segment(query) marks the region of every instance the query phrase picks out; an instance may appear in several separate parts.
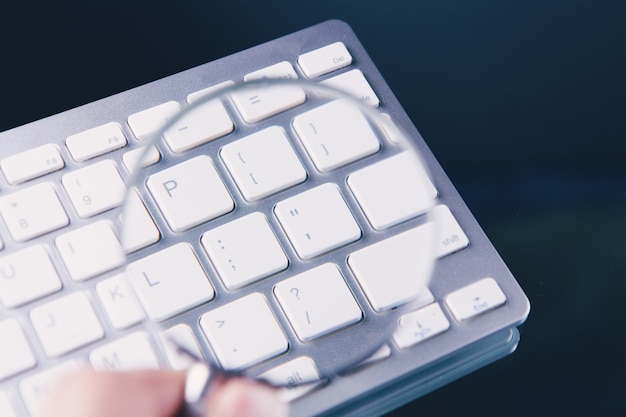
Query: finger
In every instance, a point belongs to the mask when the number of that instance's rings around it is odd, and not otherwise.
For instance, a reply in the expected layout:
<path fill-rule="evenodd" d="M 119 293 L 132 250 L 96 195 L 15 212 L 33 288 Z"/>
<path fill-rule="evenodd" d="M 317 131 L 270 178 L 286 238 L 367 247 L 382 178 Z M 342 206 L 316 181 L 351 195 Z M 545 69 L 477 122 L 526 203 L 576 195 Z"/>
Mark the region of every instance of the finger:
<path fill-rule="evenodd" d="M 280 400 L 275 389 L 251 380 L 240 378 L 225 379 L 227 380 L 216 381 L 208 396 L 207 411 L 206 417 L 288 417 L 288 407 L 286 403 Z"/>
<path fill-rule="evenodd" d="M 59 382 L 52 387 L 43 403 L 41 416 L 47 417 L 172 417 L 182 402 L 184 387 L 184 375 L 179 373 L 154 371 L 120 372 L 107 372 L 81 371 L 62 378 Z"/>

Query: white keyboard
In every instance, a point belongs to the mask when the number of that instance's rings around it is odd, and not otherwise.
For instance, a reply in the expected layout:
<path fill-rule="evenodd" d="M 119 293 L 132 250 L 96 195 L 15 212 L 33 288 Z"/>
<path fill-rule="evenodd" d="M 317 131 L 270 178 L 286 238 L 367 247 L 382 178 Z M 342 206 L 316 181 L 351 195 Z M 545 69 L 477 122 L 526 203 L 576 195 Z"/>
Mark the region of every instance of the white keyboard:
<path fill-rule="evenodd" d="M 282 392 L 294 415 L 377 415 L 515 350 L 519 336 L 516 327 L 527 318 L 528 300 L 468 210 L 349 27 L 340 21 L 329 21 L 193 69 L 0 134 L 0 417 L 37 417 L 38 402 L 48 386 L 59 374 L 83 367 L 106 370 L 170 367 L 183 370 L 190 361 L 170 350 L 163 357 L 154 346 L 155 335 L 142 330 L 141 323 L 147 320 L 161 324 L 168 334 L 200 357 L 211 358 L 227 369 L 250 369 L 273 381 L 294 384 Z M 432 173 L 432 184 L 412 193 L 401 186 L 402 178 L 416 171 L 404 154 L 388 154 L 369 125 L 336 102 L 309 109 L 305 95 L 291 92 L 260 98 L 233 95 L 229 103 L 215 103 L 210 110 L 214 121 L 208 132 L 202 121 L 187 120 L 181 134 L 166 135 L 164 144 L 151 147 L 142 164 L 150 168 L 146 192 L 132 204 L 133 234 L 121 244 L 115 216 L 146 139 L 159 130 L 165 120 L 214 89 L 263 77 L 304 78 L 336 87 L 389 114 L 411 135 Z M 296 375 L 304 379 L 317 377 L 325 349 L 356 349 L 366 339 L 341 337 L 343 330 L 357 327 L 367 313 L 386 311 L 405 301 L 406 294 L 376 277 L 398 273 L 414 255 L 413 243 L 425 202 L 437 198 L 436 211 L 441 222 L 436 240 L 437 267 L 428 291 L 419 295 L 420 308 L 398 317 L 402 327 L 364 364 L 340 377 L 316 386 L 298 387 Z M 347 123 L 360 139 L 356 142 L 332 140 Z M 307 129 L 312 121 L 327 138 L 323 143 Z M 304 302 L 295 302 L 300 292 L 308 294 Z"/>

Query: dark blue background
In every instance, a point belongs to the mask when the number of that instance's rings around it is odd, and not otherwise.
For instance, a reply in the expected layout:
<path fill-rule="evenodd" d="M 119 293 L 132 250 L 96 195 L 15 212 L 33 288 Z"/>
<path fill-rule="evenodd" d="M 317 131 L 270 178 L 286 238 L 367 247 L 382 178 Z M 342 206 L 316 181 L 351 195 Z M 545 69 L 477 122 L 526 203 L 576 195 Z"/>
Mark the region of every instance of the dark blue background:
<path fill-rule="evenodd" d="M 524 416 L 621 415 L 626 407 L 625 323 L 626 260 L 626 2 L 594 0 L 466 0 L 319 0 L 315 2 L 198 0 L 27 2 L 0 6 L 0 131 L 154 80 L 330 18 L 344 19 L 352 26 L 530 298 L 532 306 L 531 316 L 523 328 L 520 349 L 513 355 L 394 412 L 392 416 L 505 415 Z"/>

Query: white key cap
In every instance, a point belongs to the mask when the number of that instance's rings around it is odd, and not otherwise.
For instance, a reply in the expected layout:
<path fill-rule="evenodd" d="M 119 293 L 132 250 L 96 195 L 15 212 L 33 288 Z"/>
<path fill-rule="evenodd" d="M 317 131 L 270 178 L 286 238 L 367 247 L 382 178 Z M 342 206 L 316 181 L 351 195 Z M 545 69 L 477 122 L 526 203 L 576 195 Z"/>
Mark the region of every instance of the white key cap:
<path fill-rule="evenodd" d="M 0 249 L 1 251 L 4 247 L 4 244 L 1 238 L 0 239 Z"/>
<path fill-rule="evenodd" d="M 377 311 L 384 311 L 406 303 L 414 300 L 422 305 L 435 300 L 426 287 L 430 278 L 432 260 L 432 232 L 427 229 L 428 225 L 424 225 L 391 237 L 359 250 L 349 255 L 348 263 L 373 308 Z M 381 280 L 382 275 L 385 279 Z"/>
<path fill-rule="evenodd" d="M 245 89 L 242 91 L 233 93 L 231 96 L 239 111 L 246 122 L 250 123 L 254 123 L 294 107 L 306 101 L 306 93 L 299 86 L 283 86 L 275 87 L 265 88 Z M 248 74 L 244 77 L 244 81 L 258 80 L 263 78 L 278 79 L 296 79 L 297 75 L 289 62 L 284 61 L 263 69 Z"/>
<path fill-rule="evenodd" d="M 103 330 L 90 302 L 85 294 L 81 292 L 76 292 L 34 308 L 30 314 L 30 319 L 45 352 L 49 357 L 57 357 L 98 340 L 104 336 Z"/>
<path fill-rule="evenodd" d="M 365 117 L 355 105 L 345 100 L 337 100 L 318 107 L 295 117 L 292 125 L 314 163 L 317 169 L 324 173 L 348 164 L 378 151 L 380 144 Z"/>
<path fill-rule="evenodd" d="M 356 98 L 361 100 L 366 104 L 373 107 L 377 107 L 380 105 L 380 101 L 361 71 L 357 69 L 355 69 L 322 81 L 321 83 L 351 95 Z"/>
<path fill-rule="evenodd" d="M 283 129 L 273 126 L 224 146 L 220 152 L 221 157 L 245 198 L 249 201 L 256 201 L 302 182 L 307 178 L 307 174 L 298 157 L 294 151 Z"/>
<path fill-rule="evenodd" d="M 259 80 L 266 78 L 273 79 L 283 79 L 288 80 L 292 79 L 297 79 L 298 77 L 292 65 L 287 61 L 283 61 L 278 63 L 247 74 L 244 77 L 244 82 Z"/>
<path fill-rule="evenodd" d="M 304 259 L 312 258 L 347 244 L 360 238 L 361 231 L 352 214 L 346 204 L 337 187 L 333 184 L 327 183 L 282 201 L 275 206 L 274 211 L 280 223 L 299 256 Z"/>
<path fill-rule="evenodd" d="M 445 256 L 469 246 L 469 240 L 464 232 L 446 205 L 438 205 L 433 210 L 433 215 L 437 225 L 436 229 L 438 234 L 436 241 L 438 243 L 438 247 L 435 254 L 439 257 Z"/>
<path fill-rule="evenodd" d="M 125 274 L 118 274 L 111 278 L 99 282 L 96 287 L 96 291 L 107 315 L 114 328 L 121 329 L 129 327 L 143 320 L 144 316 L 143 310 L 139 304 L 132 289 L 128 286 L 128 282 Z"/>
<path fill-rule="evenodd" d="M 258 376 L 262 380 L 267 381 L 274 386 L 281 387 L 278 394 L 282 401 L 289 402 L 304 395 L 319 386 L 322 382 L 319 372 L 314 362 L 310 357 L 302 356 L 285 363 L 270 370 Z"/>
<path fill-rule="evenodd" d="M 0 166 L 9 184 L 15 185 L 36 178 L 63 168 L 65 164 L 63 159 L 59 152 L 58 148 L 53 144 L 48 144 L 11 156 L 0 161 Z"/>
<path fill-rule="evenodd" d="M 51 183 L 42 183 L 0 198 L 0 214 L 3 218 L 13 239 L 18 242 L 23 242 L 66 226 L 70 221 Z M 42 211 L 42 207 L 47 208 Z"/>
<path fill-rule="evenodd" d="M 28 342 L 17 320 L 13 319 L 7 319 L 0 322 L 0 381 L 13 375 L 17 374 L 33 367 L 37 364 Z"/>
<path fill-rule="evenodd" d="M 263 214 L 257 212 L 238 219 L 202 234 L 201 242 L 215 268 L 227 288 L 236 289 L 287 268 L 288 260 L 267 221 Z M 249 236 L 254 236 L 253 240 Z"/>
<path fill-rule="evenodd" d="M 303 341 L 307 342 L 355 323 L 361 320 L 362 313 L 344 279 L 336 265 L 327 263 L 283 281 L 277 284 L 274 289 L 276 297 L 299 338 Z"/>
<path fill-rule="evenodd" d="M 133 190 L 127 197 L 123 210 L 121 218 L 122 225 L 121 236 L 122 246 L 127 253 L 131 253 L 148 246 L 160 240 L 161 235 L 152 218 L 145 206 L 135 191 Z"/>
<path fill-rule="evenodd" d="M 63 376 L 70 373 L 78 371 L 80 368 L 77 362 L 73 361 L 68 361 L 54 367 L 25 378 L 19 385 L 19 390 L 28 411 L 31 417 L 38 417 L 41 415 L 40 404 L 47 394 L 51 386 Z"/>
<path fill-rule="evenodd" d="M 337 42 L 307 53 L 303 54 L 298 57 L 298 63 L 305 75 L 309 78 L 314 78 L 331 72 L 347 66 L 352 63 L 352 57 L 342 42 Z"/>
<path fill-rule="evenodd" d="M 5 307 L 12 308 L 19 306 L 62 289 L 62 284 L 46 250 L 42 245 L 36 245 L 19 251 L 0 257 L 0 300 Z"/>
<path fill-rule="evenodd" d="M 78 162 L 82 162 L 87 160 L 126 146 L 127 140 L 118 123 L 111 122 L 77 134 L 70 136 L 66 139 L 66 145 L 73 159 Z"/>
<path fill-rule="evenodd" d="M 162 336 L 164 349 L 170 367 L 175 370 L 187 370 L 196 362 L 185 354 L 179 352 L 176 347 L 180 346 L 190 353 L 196 356 L 196 358 L 202 359 L 203 355 L 198 345 L 198 343 L 190 327 L 183 324 L 179 324 L 163 332 Z M 175 347 L 172 343 L 172 341 L 176 343 Z"/>
<path fill-rule="evenodd" d="M 119 173 L 113 161 L 109 160 L 105 160 L 67 174 L 62 177 L 62 183 L 78 215 L 83 218 L 90 217 L 110 209 L 118 206 L 122 204 L 126 191 L 126 186 Z"/>
<path fill-rule="evenodd" d="M 347 180 L 348 184 L 373 227 L 379 230 L 388 228 L 425 212 L 431 208 L 437 195 L 436 190 L 429 179 L 416 156 L 409 152 L 403 152 L 359 170 L 349 175 Z"/>
<path fill-rule="evenodd" d="M 0 392 L 0 416 L 5 417 L 18 417 L 18 416 L 8 397 L 4 392 Z"/>
<path fill-rule="evenodd" d="M 134 333 L 97 348 L 92 351 L 89 356 L 90 363 L 95 370 L 100 371 L 126 371 L 144 369 L 159 369 L 159 362 L 148 336 L 146 332 L 134 332 Z"/>
<path fill-rule="evenodd" d="M 164 139 L 173 152 L 180 153 L 191 149 L 208 142 L 223 136 L 233 131 L 234 125 L 224 106 L 220 100 L 216 99 L 203 104 L 200 108 L 196 108 L 187 114 L 178 122 L 166 131 L 164 135 Z"/>
<path fill-rule="evenodd" d="M 201 155 L 150 176 L 146 182 L 151 193 L 172 230 L 178 232 L 186 230 L 233 210 L 234 203 L 222 180 L 216 170 L 211 159 L 207 156 Z"/>
<path fill-rule="evenodd" d="M 211 94 L 217 94 L 218 91 L 223 90 L 236 84 L 233 80 L 228 80 L 204 89 L 192 93 L 187 96 L 187 103 L 193 104 L 207 96 Z"/>
<path fill-rule="evenodd" d="M 150 138 L 159 131 L 168 120 L 180 111 L 180 105 L 174 101 L 170 101 L 133 114 L 128 117 L 128 124 L 136 138 L 141 141 Z"/>
<path fill-rule="evenodd" d="M 128 266 L 128 278 L 133 288 L 150 319 L 154 321 L 161 321 L 208 301 L 214 297 L 214 291 L 192 248 L 188 244 L 180 243 L 137 261 Z"/>
<path fill-rule="evenodd" d="M 377 350 L 371 355 L 359 363 L 349 370 L 348 369 L 348 373 L 354 372 L 360 370 L 368 366 L 379 362 L 390 357 L 391 355 L 391 349 L 388 344 L 384 344 Z"/>
<path fill-rule="evenodd" d="M 435 336 L 445 331 L 450 327 L 450 323 L 445 316 L 438 303 L 433 303 L 416 311 L 403 315 L 400 320 L 398 329 L 393 333 L 393 339 L 396 345 L 402 349 L 412 346 L 418 343 Z"/>
<path fill-rule="evenodd" d="M 264 297 L 259 293 L 253 293 L 202 315 L 200 321 L 200 325 L 220 363 L 224 368 L 229 370 L 242 369 L 285 352 L 288 348 L 288 342 Z"/>
<path fill-rule="evenodd" d="M 129 173 L 134 173 L 137 168 L 145 168 L 153 165 L 159 162 L 161 158 L 161 154 L 160 153 L 155 145 L 149 145 L 147 149 L 144 147 L 137 148 L 127 152 L 122 157 L 123 163 Z"/>
<path fill-rule="evenodd" d="M 122 265 L 125 261 L 125 255 L 120 243 L 109 222 L 102 220 L 71 231 L 56 238 L 55 244 L 73 281 L 84 281 Z"/>
<path fill-rule="evenodd" d="M 451 293 L 445 299 L 445 303 L 458 321 L 463 321 L 491 310 L 502 305 L 506 302 L 506 297 L 494 279 L 489 276 L 473 283 Z"/>

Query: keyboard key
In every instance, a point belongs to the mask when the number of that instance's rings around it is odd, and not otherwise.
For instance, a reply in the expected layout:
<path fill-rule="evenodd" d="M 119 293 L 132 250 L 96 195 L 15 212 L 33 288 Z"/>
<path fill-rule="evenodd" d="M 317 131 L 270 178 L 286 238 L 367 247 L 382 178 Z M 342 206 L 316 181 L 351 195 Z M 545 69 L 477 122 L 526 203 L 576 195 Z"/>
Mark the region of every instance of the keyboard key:
<path fill-rule="evenodd" d="M 127 253 L 131 253 L 157 242 L 161 239 L 161 233 L 154 223 L 152 217 L 135 191 L 134 190 L 127 195 L 124 204 L 124 208 L 120 219 L 122 226 L 120 239 L 122 242 L 122 246 Z"/>
<path fill-rule="evenodd" d="M 98 340 L 104 336 L 104 332 L 89 300 L 83 292 L 76 292 L 34 308 L 30 314 L 31 322 L 46 354 L 50 357 L 57 357 Z"/>
<path fill-rule="evenodd" d="M 13 319 L 7 319 L 0 322 L 0 381 L 36 366 L 36 361 L 29 344 L 17 320 Z"/>
<path fill-rule="evenodd" d="M 388 358 L 391 356 L 391 349 L 388 344 L 384 344 L 371 355 L 362 361 L 352 367 L 346 371 L 346 374 L 357 372 L 371 365 L 375 364 Z"/>
<path fill-rule="evenodd" d="M 352 57 L 345 46 L 342 42 L 337 42 L 304 54 L 298 56 L 298 63 L 305 75 L 309 78 L 314 78 L 334 71 L 344 67 L 349 66 L 352 62 Z"/>
<path fill-rule="evenodd" d="M 380 101 L 361 71 L 357 69 L 355 69 L 322 81 L 321 83 L 329 87 L 331 87 L 344 92 L 356 98 L 361 100 L 366 104 L 373 107 L 379 107 Z"/>
<path fill-rule="evenodd" d="M 235 180 L 241 192 L 248 201 L 256 201 L 302 182 L 308 177 L 306 172 L 282 128 L 275 126 L 261 131 L 226 145 L 221 149 L 220 154 L 229 171 Z"/>
<path fill-rule="evenodd" d="M 112 160 L 105 160 L 67 174 L 62 177 L 62 183 L 78 215 L 83 218 L 90 217 L 121 205 L 124 199 L 127 188 Z"/>
<path fill-rule="evenodd" d="M 126 371 L 144 369 L 159 369 L 159 361 L 149 339 L 147 333 L 139 331 L 121 338 L 97 348 L 92 351 L 89 356 L 90 363 L 95 370 L 100 371 Z"/>
<path fill-rule="evenodd" d="M 127 120 L 128 124 L 136 138 L 141 141 L 151 138 L 164 126 L 167 121 L 180 111 L 180 105 L 174 101 L 170 101 L 130 115 Z"/>
<path fill-rule="evenodd" d="M 221 137 L 233 131 L 234 125 L 222 102 L 218 99 L 215 99 L 203 104 L 199 107 L 188 113 L 178 122 L 170 128 L 164 133 L 164 139 L 172 151 L 176 153 L 181 153 L 213 140 Z"/>
<path fill-rule="evenodd" d="M 163 344 L 166 357 L 171 368 L 175 370 L 187 370 L 196 362 L 188 356 L 178 351 L 176 346 L 180 346 L 197 358 L 202 360 L 203 356 L 197 341 L 190 327 L 184 324 L 180 324 L 166 330 L 162 334 Z"/>
<path fill-rule="evenodd" d="M 357 240 L 361 237 L 361 230 L 349 209 L 336 185 L 327 183 L 282 201 L 275 205 L 274 211 L 281 225 L 299 256 L 304 259 L 312 258 Z"/>
<path fill-rule="evenodd" d="M 306 94 L 299 86 L 275 86 L 270 87 L 249 88 L 230 94 L 237 108 L 247 123 L 255 123 L 264 119 L 292 108 L 306 101 Z M 297 79 L 297 74 L 289 62 L 284 61 L 269 67 L 248 74 L 244 77 L 244 81 L 248 81 L 259 80 L 264 78 L 277 79 Z"/>
<path fill-rule="evenodd" d="M 4 220 L 11 235 L 16 242 L 23 242 L 66 226 L 70 222 L 52 184 L 48 183 L 42 183 L 0 198 L 0 214 Z"/>
<path fill-rule="evenodd" d="M 239 288 L 287 268 L 288 260 L 267 221 L 262 213 L 257 212 L 238 219 L 202 234 L 201 242 L 211 261 L 225 285 L 228 289 L 235 289 Z M 249 238 L 254 235 L 254 239 Z"/>
<path fill-rule="evenodd" d="M 276 319 L 263 295 L 259 293 L 253 293 L 202 315 L 200 319 L 200 325 L 222 367 L 228 370 L 242 369 L 261 362 L 287 351 L 288 347 L 288 342 Z"/>
<path fill-rule="evenodd" d="M 297 74 L 293 67 L 288 61 L 283 61 L 278 63 L 261 69 L 247 74 L 244 77 L 244 82 L 246 82 L 268 78 L 269 79 L 276 79 L 293 80 L 298 78 Z"/>
<path fill-rule="evenodd" d="M 445 299 L 446 304 L 454 316 L 459 321 L 463 321 L 484 313 L 502 305 L 506 302 L 506 297 L 494 279 L 489 276 L 473 283 L 449 294 Z"/>
<path fill-rule="evenodd" d="M 138 168 L 145 168 L 153 165 L 159 162 L 161 158 L 161 154 L 155 145 L 149 145 L 147 149 L 144 147 L 136 148 L 125 153 L 122 157 L 122 161 L 128 172 L 132 174 Z"/>
<path fill-rule="evenodd" d="M 127 140 L 118 123 L 111 122 L 77 134 L 70 136 L 66 139 L 66 145 L 73 159 L 79 163 L 123 147 L 127 145 Z"/>
<path fill-rule="evenodd" d="M 434 241 L 438 242 L 438 247 L 436 251 L 436 256 L 441 257 L 445 256 L 467 247 L 469 244 L 469 240 L 448 207 L 444 205 L 439 205 L 434 208 L 432 212 L 437 225 L 436 229 L 438 234 L 437 239 Z"/>
<path fill-rule="evenodd" d="M 150 176 L 147 181 L 147 185 L 159 208 L 174 232 L 181 232 L 234 210 L 234 203 L 211 159 L 207 156 L 201 155 Z"/>
<path fill-rule="evenodd" d="M 154 321 L 161 321 L 167 319 L 191 308 L 211 300 L 214 296 L 214 291 L 192 248 L 188 244 L 180 243 L 132 263 L 128 267 L 128 275 L 131 285 L 150 319 Z"/>
<path fill-rule="evenodd" d="M 0 257 L 0 300 L 5 307 L 14 308 L 55 292 L 62 288 L 62 284 L 46 250 L 43 245 L 37 245 Z"/>
<path fill-rule="evenodd" d="M 288 402 L 300 397 L 321 385 L 324 381 L 320 377 L 319 372 L 314 361 L 310 357 L 302 356 L 287 362 L 264 373 L 258 377 L 262 380 L 267 381 L 271 384 L 278 387 L 282 387 L 278 393 L 282 401 Z"/>
<path fill-rule="evenodd" d="M 187 96 L 187 103 L 193 104 L 212 94 L 217 94 L 218 91 L 223 90 L 236 84 L 233 80 L 228 80 L 212 86 L 192 93 Z"/>
<path fill-rule="evenodd" d="M 127 277 L 123 274 L 118 274 L 111 278 L 99 282 L 96 287 L 96 292 L 112 325 L 116 329 L 121 329 L 129 327 L 142 321 L 145 318 L 143 310 L 139 304 L 132 289 L 128 285 Z"/>
<path fill-rule="evenodd" d="M 9 184 L 16 185 L 58 170 L 63 168 L 65 165 L 64 161 L 56 145 L 52 144 L 48 144 L 11 156 L 0 161 L 0 166 Z"/>
<path fill-rule="evenodd" d="M 160 232 L 154 222 L 152 217 L 139 197 L 137 193 L 133 190 L 127 196 L 121 217 L 122 228 L 121 235 L 122 246 L 127 253 L 131 253 L 155 243 L 160 240 L 161 236 Z"/>
<path fill-rule="evenodd" d="M 433 303 L 416 311 L 403 315 L 400 319 L 399 326 L 393 335 L 393 339 L 397 346 L 402 349 L 412 346 L 418 343 L 435 336 L 449 329 L 450 324 L 440 307 L 438 303 Z"/>
<path fill-rule="evenodd" d="M 47 394 L 51 386 L 63 376 L 70 373 L 78 371 L 80 367 L 76 361 L 67 361 L 26 378 L 19 384 L 19 390 L 30 416 L 35 417 L 39 417 L 40 407 L 40 403 Z"/>
<path fill-rule="evenodd" d="M 380 230 L 388 228 L 425 212 L 430 209 L 437 195 L 437 191 L 422 168 L 418 159 L 412 154 L 408 152 L 403 152 L 349 174 L 347 181 L 350 188 L 370 222 L 375 229 Z"/>
<path fill-rule="evenodd" d="M 296 132 L 314 163 L 317 169 L 323 172 L 328 172 L 375 153 L 379 150 L 380 144 L 366 119 L 357 106 L 345 100 L 336 100 L 296 116 L 293 121 L 293 126 Z"/>
<path fill-rule="evenodd" d="M 348 263 L 370 303 L 376 311 L 385 311 L 412 301 L 423 304 L 434 301 L 433 297 L 426 287 L 429 279 L 431 270 L 428 266 L 434 261 L 431 257 L 432 233 L 427 229 L 428 225 L 423 225 L 378 242 L 350 254 L 348 258 Z M 381 280 L 382 275 L 385 279 Z"/>
<path fill-rule="evenodd" d="M 0 416 L 5 417 L 18 417 L 18 416 L 9 398 L 5 393 L 0 391 Z"/>
<path fill-rule="evenodd" d="M 72 279 L 79 282 L 89 279 L 122 265 L 125 261 L 125 254 L 118 239 L 109 222 L 102 220 L 71 231 L 56 238 L 55 244 Z"/>
<path fill-rule="evenodd" d="M 328 263 L 315 268 L 278 283 L 274 289 L 275 295 L 300 340 L 307 342 L 360 321 L 362 317 L 362 313 L 344 279 L 336 265 Z"/>

